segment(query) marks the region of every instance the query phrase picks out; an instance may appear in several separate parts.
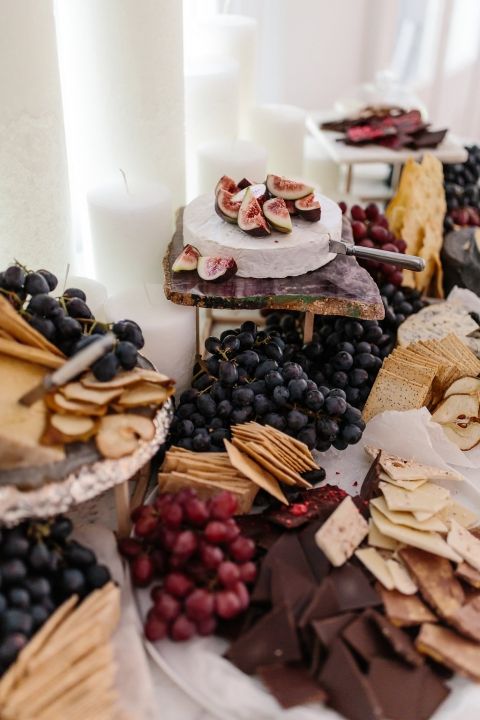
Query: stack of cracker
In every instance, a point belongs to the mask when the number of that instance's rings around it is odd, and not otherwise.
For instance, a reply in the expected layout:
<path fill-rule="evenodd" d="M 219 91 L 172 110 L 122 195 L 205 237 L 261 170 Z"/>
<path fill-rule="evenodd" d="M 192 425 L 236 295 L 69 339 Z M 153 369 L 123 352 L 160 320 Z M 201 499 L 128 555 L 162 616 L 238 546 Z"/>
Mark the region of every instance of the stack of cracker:
<path fill-rule="evenodd" d="M 225 441 L 226 453 L 197 453 L 173 446 L 167 453 L 157 479 L 161 492 L 175 492 L 185 487 L 193 487 L 202 498 L 210 497 L 222 490 L 228 490 L 237 497 L 239 512 L 249 513 L 258 489 L 262 489 L 286 505 L 288 501 L 279 484 L 307 488 L 311 485 L 301 475 L 320 470 L 306 445 L 278 430 L 252 422 L 232 427 L 233 442 Z"/>
<path fill-rule="evenodd" d="M 391 231 L 398 237 L 403 239 L 407 245 L 406 252 L 424 258 L 426 267 L 422 272 L 404 271 L 404 284 L 417 289 L 432 297 L 443 297 L 442 279 L 443 275 L 440 254 L 443 243 L 443 224 L 446 208 L 442 163 L 427 152 L 420 164 L 411 159 L 404 166 L 396 194 L 387 207 L 386 213 Z"/>
<path fill-rule="evenodd" d="M 63 605 L 59 607 L 21 652 L 17 659 L 0 681 L 0 717 L 4 720 L 85 720 L 90 717 L 99 720 L 113 720 L 118 717 L 118 700 L 115 688 L 115 665 L 111 637 L 120 617 L 120 590 L 110 582 L 100 590 L 95 591 L 78 606 L 78 596 L 71 596 Z"/>
<path fill-rule="evenodd" d="M 468 376 L 475 377 L 480 374 L 480 361 L 459 339 L 455 334 L 451 333 L 441 340 L 421 340 L 406 347 L 398 347 L 386 358 L 373 386 L 363 411 L 365 421 L 386 410 L 396 410 L 401 411 L 426 407 L 433 408 L 443 396 L 446 389 L 457 379 Z"/>
<path fill-rule="evenodd" d="M 56 369 L 62 366 L 66 360 L 63 353 L 26 322 L 22 317 L 2 295 L 0 295 L 0 354 L 35 363 L 47 368 Z"/>

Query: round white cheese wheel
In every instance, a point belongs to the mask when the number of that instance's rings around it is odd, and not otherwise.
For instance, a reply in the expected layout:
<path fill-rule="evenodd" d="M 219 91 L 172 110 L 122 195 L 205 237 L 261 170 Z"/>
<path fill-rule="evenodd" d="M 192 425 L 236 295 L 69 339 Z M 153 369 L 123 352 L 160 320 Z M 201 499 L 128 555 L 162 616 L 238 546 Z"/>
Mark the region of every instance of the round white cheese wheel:
<path fill-rule="evenodd" d="M 237 275 L 241 277 L 264 278 L 281 278 L 291 276 L 298 276 L 321 267 L 332 260 L 336 255 L 328 252 L 329 238 L 341 241 L 342 215 L 337 203 L 324 196 L 315 194 L 321 205 L 321 221 L 311 223 L 297 216 L 292 217 L 293 228 L 291 233 L 286 234 L 273 230 L 270 236 L 256 239 L 244 232 L 236 225 L 225 222 L 216 213 L 214 207 L 215 202 L 214 195 L 209 193 L 198 197 L 187 205 L 184 212 L 183 225 L 184 245 L 193 244 L 203 256 L 233 257 L 237 265 Z"/>

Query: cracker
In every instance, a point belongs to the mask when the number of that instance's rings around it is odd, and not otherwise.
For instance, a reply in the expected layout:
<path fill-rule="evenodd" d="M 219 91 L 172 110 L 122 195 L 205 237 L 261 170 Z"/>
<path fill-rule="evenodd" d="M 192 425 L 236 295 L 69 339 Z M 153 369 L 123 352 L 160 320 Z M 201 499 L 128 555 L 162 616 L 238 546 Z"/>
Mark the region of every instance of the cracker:
<path fill-rule="evenodd" d="M 297 480 L 303 481 L 297 474 L 290 471 L 259 444 L 253 442 L 245 443 L 234 437 L 233 443 L 239 450 L 248 455 L 280 481 L 290 485 L 294 485 L 299 484 Z"/>
<path fill-rule="evenodd" d="M 465 528 L 460 525 L 455 519 L 450 519 L 450 530 L 447 537 L 447 542 L 452 549 L 461 556 L 461 558 L 475 569 L 480 571 L 480 540 L 477 538 Z"/>
<path fill-rule="evenodd" d="M 368 533 L 368 524 L 354 504 L 351 497 L 347 495 L 315 534 L 315 542 L 335 567 L 342 565 L 350 558 Z"/>
<path fill-rule="evenodd" d="M 451 564 L 449 560 L 412 547 L 399 549 L 399 555 L 418 585 L 421 594 L 431 607 L 442 617 L 447 619 L 465 603 L 465 595 L 461 585 L 455 575 Z"/>
<path fill-rule="evenodd" d="M 24 320 L 21 316 L 4 297 L 0 295 L 0 327 L 7 333 L 19 342 L 32 347 L 41 349 L 59 357 L 65 359 L 64 354 Z"/>
<path fill-rule="evenodd" d="M 53 370 L 59 368 L 65 363 L 64 359 L 54 354 L 47 350 L 22 344 L 16 341 L 0 337 L 0 353 L 29 362 L 35 363 L 42 366 Z"/>
<path fill-rule="evenodd" d="M 288 502 L 279 485 L 275 477 L 269 473 L 260 465 L 243 453 L 226 439 L 224 443 L 231 462 L 234 467 L 260 487 L 273 496 L 281 502 L 288 505 Z"/>
<path fill-rule="evenodd" d="M 430 384 L 422 384 L 396 376 L 386 370 L 381 369 L 378 375 L 365 405 L 363 412 L 364 421 L 368 421 L 376 415 L 387 410 L 393 410 L 402 411 L 421 408 L 424 404 L 430 390 Z"/>
<path fill-rule="evenodd" d="M 417 595 L 405 595 L 396 590 L 388 591 L 379 584 L 377 588 L 381 596 L 385 611 L 385 613 L 392 623 L 399 627 L 407 627 L 419 625 L 426 622 L 438 622 L 436 617 Z"/>
<path fill-rule="evenodd" d="M 446 469 L 440 468 L 419 462 L 413 459 L 407 459 L 387 452 L 381 449 L 380 464 L 382 468 L 394 481 L 406 480 L 405 481 L 427 480 L 436 481 L 463 481 L 463 476 L 450 468 Z M 380 450 L 371 446 L 365 446 L 365 452 L 372 458 L 376 458 Z"/>
<path fill-rule="evenodd" d="M 430 656 L 435 661 L 471 679 L 476 682 L 480 682 L 480 644 L 462 637 L 451 629 L 427 623 L 422 625 L 421 630 L 415 642 L 417 649 L 422 653 Z"/>

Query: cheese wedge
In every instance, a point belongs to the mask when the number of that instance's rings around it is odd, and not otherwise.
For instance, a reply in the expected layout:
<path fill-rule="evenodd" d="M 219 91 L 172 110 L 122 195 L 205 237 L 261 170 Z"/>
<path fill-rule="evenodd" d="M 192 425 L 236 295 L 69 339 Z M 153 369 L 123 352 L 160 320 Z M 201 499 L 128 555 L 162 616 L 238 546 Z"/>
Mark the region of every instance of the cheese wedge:
<path fill-rule="evenodd" d="M 437 517 L 443 521 L 448 526 L 453 519 L 462 526 L 466 528 L 471 528 L 476 526 L 479 521 L 479 516 L 468 508 L 455 501 L 450 501 L 442 510 L 438 512 Z"/>
<path fill-rule="evenodd" d="M 450 500 L 450 492 L 446 489 L 432 483 L 427 483 L 413 492 L 394 487 L 387 483 L 380 482 L 379 487 L 385 498 L 389 510 L 397 511 L 410 512 L 420 511 L 425 512 L 437 512 L 447 505 Z"/>
<path fill-rule="evenodd" d="M 382 472 L 378 475 L 380 480 L 391 484 L 395 486 L 412 492 L 423 485 L 428 481 L 427 479 L 413 480 L 395 480 L 390 477 L 387 473 Z"/>
<path fill-rule="evenodd" d="M 371 547 L 372 548 L 363 548 L 356 551 L 355 555 L 360 561 L 387 590 L 391 590 L 395 589 L 395 585 L 386 561 L 375 548 Z"/>
<path fill-rule="evenodd" d="M 448 528 L 445 523 L 435 517 L 435 516 L 423 522 L 416 520 L 413 514 L 408 512 L 398 512 L 389 510 L 384 498 L 380 497 L 372 499 L 370 504 L 380 511 L 383 515 L 393 523 L 410 527 L 417 530 L 448 533 Z"/>
<path fill-rule="evenodd" d="M 372 517 L 379 530 L 384 534 L 404 544 L 421 549 L 436 555 L 447 558 L 457 563 L 461 557 L 438 533 L 420 531 L 400 525 L 394 524 L 373 507 L 370 508 Z"/>
<path fill-rule="evenodd" d="M 393 579 L 395 589 L 406 595 L 413 595 L 418 591 L 418 587 L 407 570 L 404 565 L 393 559 L 387 559 L 386 562 L 388 569 Z"/>
<path fill-rule="evenodd" d="M 371 518 L 369 524 L 368 544 L 374 547 L 387 550 L 396 550 L 399 544 L 393 539 L 382 534 Z"/>
<path fill-rule="evenodd" d="M 451 520 L 450 526 L 450 530 L 447 537 L 447 543 L 454 551 L 460 555 L 462 559 L 475 569 L 480 571 L 480 540 L 454 520 Z"/>

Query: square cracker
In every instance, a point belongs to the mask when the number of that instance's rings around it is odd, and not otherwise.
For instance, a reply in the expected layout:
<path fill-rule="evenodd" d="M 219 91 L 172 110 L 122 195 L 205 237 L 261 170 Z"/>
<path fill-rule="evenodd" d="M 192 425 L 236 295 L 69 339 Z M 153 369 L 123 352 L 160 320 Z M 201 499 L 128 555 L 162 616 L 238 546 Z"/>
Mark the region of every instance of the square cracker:
<path fill-rule="evenodd" d="M 422 384 L 399 377 L 383 369 L 380 371 L 374 384 L 363 411 L 364 420 L 367 421 L 376 415 L 387 410 L 392 410 L 403 411 L 413 409 L 419 409 L 424 405 L 430 391 L 431 383 L 426 384 Z"/>

